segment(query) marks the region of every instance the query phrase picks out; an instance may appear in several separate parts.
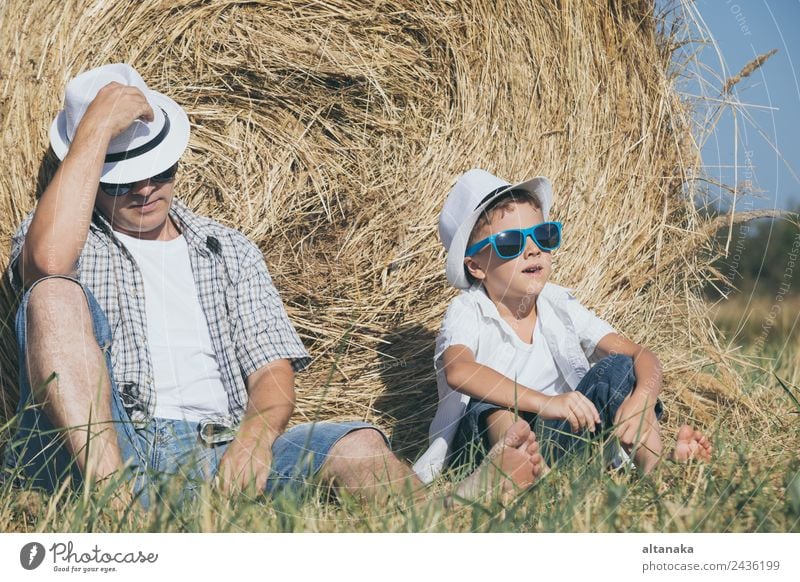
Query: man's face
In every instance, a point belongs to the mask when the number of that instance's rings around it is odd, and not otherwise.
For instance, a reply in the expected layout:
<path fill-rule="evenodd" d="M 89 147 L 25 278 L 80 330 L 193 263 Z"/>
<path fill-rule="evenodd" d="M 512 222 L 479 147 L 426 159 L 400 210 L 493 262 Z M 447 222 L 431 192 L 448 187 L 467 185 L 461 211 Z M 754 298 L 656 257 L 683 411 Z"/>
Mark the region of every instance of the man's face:
<path fill-rule="evenodd" d="M 524 251 L 517 258 L 505 260 L 497 256 L 492 246 L 488 245 L 475 255 L 465 259 L 465 263 L 473 276 L 481 280 L 490 296 L 496 300 L 505 297 L 521 298 L 525 296 L 538 296 L 550 276 L 552 268 L 551 252 L 542 251 L 528 236 Z M 495 212 L 488 225 L 481 229 L 474 240 L 478 241 L 505 230 L 528 228 L 544 221 L 542 211 L 528 203 L 515 203 L 508 210 Z M 535 272 L 527 272 L 533 265 L 541 268 Z"/>
<path fill-rule="evenodd" d="M 102 188 L 98 188 L 95 203 L 96 207 L 112 225 L 114 229 L 130 236 L 150 240 L 169 240 L 174 229 L 168 218 L 168 213 L 174 193 L 174 179 L 166 182 L 160 182 L 149 180 L 138 181 L 131 190 L 126 194 L 118 196 L 111 196 L 105 193 Z"/>

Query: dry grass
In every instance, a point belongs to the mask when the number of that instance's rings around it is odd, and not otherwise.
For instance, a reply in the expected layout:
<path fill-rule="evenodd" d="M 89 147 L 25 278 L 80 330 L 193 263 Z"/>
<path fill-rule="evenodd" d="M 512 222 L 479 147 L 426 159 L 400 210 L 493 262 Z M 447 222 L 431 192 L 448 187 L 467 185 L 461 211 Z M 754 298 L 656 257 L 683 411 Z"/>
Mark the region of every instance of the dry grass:
<path fill-rule="evenodd" d="M 741 361 L 768 374 L 774 373 L 790 384 L 800 387 L 800 361 L 797 357 L 800 347 L 800 295 L 796 292 L 778 300 L 773 296 L 737 294 L 727 300 L 720 301 L 711 308 L 715 322 L 725 340 L 724 348 L 732 354 L 737 354 Z"/>
<path fill-rule="evenodd" d="M 313 3 L 290 0 L 251 1 L 53 2 L 46 0 L 7 0 L 0 15 L 0 123 L 3 142 L 0 151 L 0 225 L 5 241 L 33 205 L 54 167 L 47 152 L 47 127 L 60 107 L 66 81 L 84 69 L 119 60 L 134 64 L 152 88 L 167 93 L 189 112 L 193 134 L 177 185 L 178 196 L 200 212 L 238 228 L 260 245 L 291 317 L 317 362 L 298 378 L 299 401 L 295 421 L 317 418 L 365 418 L 393 431 L 398 453 L 413 458 L 423 445 L 436 400 L 431 361 L 434 337 L 452 290 L 445 285 L 443 251 L 436 234 L 437 214 L 454 177 L 471 167 L 483 167 L 512 181 L 540 173 L 551 177 L 556 189 L 554 216 L 565 223 L 565 245 L 557 252 L 554 282 L 575 287 L 578 297 L 629 337 L 654 349 L 667 369 L 666 401 L 670 425 L 688 417 L 710 426 L 720 406 L 748 405 L 748 398 L 719 341 L 698 290 L 708 276 L 709 230 L 691 201 L 700 164 L 689 113 L 673 89 L 672 38 L 658 35 L 653 6 L 647 1 L 548 3 L 432 0 L 424 3 L 392 0 L 371 4 L 349 0 Z M 2 357 L 2 388 L 14 401 L 17 359 L 9 328 L 14 302 L 8 297 Z"/>

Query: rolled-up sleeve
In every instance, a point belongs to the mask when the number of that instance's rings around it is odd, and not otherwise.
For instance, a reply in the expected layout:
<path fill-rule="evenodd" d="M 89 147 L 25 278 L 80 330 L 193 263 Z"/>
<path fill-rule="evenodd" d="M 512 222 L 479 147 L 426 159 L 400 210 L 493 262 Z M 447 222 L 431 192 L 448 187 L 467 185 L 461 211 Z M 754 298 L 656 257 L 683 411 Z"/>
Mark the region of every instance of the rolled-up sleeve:
<path fill-rule="evenodd" d="M 23 274 L 21 270 L 21 260 L 23 247 L 34 215 L 35 209 L 30 211 L 11 238 L 11 250 L 8 268 L 6 274 L 11 287 L 17 295 L 22 295 L 24 291 L 24 283 Z M 73 268 L 72 275 L 79 279 L 83 263 L 84 255 L 82 252 Z M 87 245 L 91 239 L 87 239 Z"/>
<path fill-rule="evenodd" d="M 591 358 L 600 340 L 609 333 L 617 333 L 614 327 L 604 320 L 596 315 L 595 312 L 583 306 L 573 294 L 568 293 L 566 301 L 567 310 L 571 318 L 580 342 L 580 344 L 587 358 Z"/>
<path fill-rule="evenodd" d="M 245 378 L 266 364 L 277 359 L 290 359 L 294 371 L 300 371 L 310 365 L 311 359 L 296 331 L 289 319 L 260 252 L 256 251 L 258 255 L 257 259 L 244 268 L 241 279 L 236 286 L 236 319 L 235 348 L 238 361 Z"/>

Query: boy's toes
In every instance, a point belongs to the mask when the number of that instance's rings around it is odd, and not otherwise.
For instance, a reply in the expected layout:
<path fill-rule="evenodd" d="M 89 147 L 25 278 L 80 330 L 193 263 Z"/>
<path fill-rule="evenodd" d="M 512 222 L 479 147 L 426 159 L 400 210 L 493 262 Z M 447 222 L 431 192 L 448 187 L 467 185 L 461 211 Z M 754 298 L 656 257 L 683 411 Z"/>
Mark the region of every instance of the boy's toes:
<path fill-rule="evenodd" d="M 677 435 L 675 448 L 672 456 L 673 460 L 680 462 L 686 462 L 693 459 L 697 460 L 708 461 L 711 459 L 711 444 L 709 439 L 699 430 L 695 430 L 688 425 L 682 425 L 679 430 Z"/>
<path fill-rule="evenodd" d="M 709 460 L 711 455 L 711 442 L 706 435 L 699 431 L 695 431 L 695 438 L 699 448 L 698 454 L 701 458 L 705 460 Z"/>
<path fill-rule="evenodd" d="M 687 442 L 691 440 L 694 431 L 692 429 L 688 424 L 683 424 L 679 429 L 676 438 L 677 442 Z"/>
<path fill-rule="evenodd" d="M 535 480 L 542 475 L 544 467 L 543 457 L 537 452 L 530 455 L 530 461 L 532 465 L 532 473 Z"/>
<path fill-rule="evenodd" d="M 526 442 L 530 436 L 532 432 L 527 422 L 521 419 L 520 419 L 510 426 L 504 435 L 504 444 L 511 447 L 518 447 Z"/>
<path fill-rule="evenodd" d="M 534 455 L 538 453 L 539 451 L 539 445 L 538 441 L 534 439 L 533 442 L 529 441 L 527 446 L 526 451 L 529 455 Z"/>

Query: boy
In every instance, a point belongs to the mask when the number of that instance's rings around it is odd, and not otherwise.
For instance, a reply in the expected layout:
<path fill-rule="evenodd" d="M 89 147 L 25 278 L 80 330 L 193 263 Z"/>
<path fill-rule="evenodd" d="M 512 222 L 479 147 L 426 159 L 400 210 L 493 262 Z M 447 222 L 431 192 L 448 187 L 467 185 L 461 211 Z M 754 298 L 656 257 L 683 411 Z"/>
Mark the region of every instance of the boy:
<path fill-rule="evenodd" d="M 553 192 L 549 180 L 540 176 L 514 186 L 482 170 L 472 170 L 461 176 L 448 196 L 440 216 L 439 233 L 448 252 L 446 273 L 450 283 L 464 291 L 450 304 L 437 340 L 434 356 L 440 404 L 430 430 L 431 446 L 414 467 L 424 482 L 435 478 L 448 460 L 463 461 L 466 453 L 492 445 L 516 418 L 516 412 L 531 423 L 538 416 L 544 426 L 539 439 L 544 460 L 551 464 L 586 441 L 586 436 L 610 429 L 643 472 L 650 472 L 661 459 L 663 447 L 658 422 L 660 415 L 661 366 L 654 353 L 616 333 L 613 327 L 582 306 L 568 290 L 548 282 L 552 269 L 551 254 L 561 243 L 561 223 L 548 221 Z M 703 434 L 685 425 L 679 429 L 673 460 L 710 459 L 711 443 Z"/>

